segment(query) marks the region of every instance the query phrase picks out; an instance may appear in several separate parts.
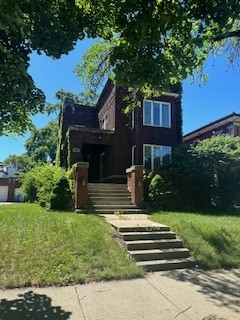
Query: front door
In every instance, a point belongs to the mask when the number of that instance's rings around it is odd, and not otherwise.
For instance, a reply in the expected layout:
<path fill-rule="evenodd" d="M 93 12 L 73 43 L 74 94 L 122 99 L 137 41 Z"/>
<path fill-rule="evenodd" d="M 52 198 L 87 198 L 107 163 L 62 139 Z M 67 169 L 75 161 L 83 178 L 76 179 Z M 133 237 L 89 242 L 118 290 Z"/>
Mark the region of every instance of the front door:
<path fill-rule="evenodd" d="M 101 181 L 104 177 L 104 160 L 105 152 L 102 152 L 100 155 L 100 179 Z"/>

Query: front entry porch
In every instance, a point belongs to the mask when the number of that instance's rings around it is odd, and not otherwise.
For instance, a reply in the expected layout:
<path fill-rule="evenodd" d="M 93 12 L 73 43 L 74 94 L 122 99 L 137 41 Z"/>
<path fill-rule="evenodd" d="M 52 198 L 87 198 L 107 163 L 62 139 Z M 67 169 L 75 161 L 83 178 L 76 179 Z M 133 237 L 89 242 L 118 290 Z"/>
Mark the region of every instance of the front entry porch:
<path fill-rule="evenodd" d="M 89 162 L 78 162 L 73 165 L 74 181 L 75 209 L 84 210 L 92 209 L 92 211 L 96 211 L 100 213 L 113 213 L 117 211 L 127 211 L 136 213 L 141 206 L 143 201 L 143 166 L 133 166 L 126 170 L 127 176 L 127 184 L 101 183 L 89 183 L 89 177 L 88 179 L 89 169 Z M 106 202 L 105 204 L 102 199 L 100 199 L 101 203 L 100 204 L 96 203 L 92 205 L 92 201 L 91 196 L 97 196 L 97 198 L 105 198 Z M 121 199 L 124 195 L 123 201 L 124 203 L 117 204 L 119 194 Z M 128 203 L 125 202 L 127 196 Z M 108 201 L 112 201 L 109 205 Z M 114 199 L 114 203 L 112 202 Z"/>

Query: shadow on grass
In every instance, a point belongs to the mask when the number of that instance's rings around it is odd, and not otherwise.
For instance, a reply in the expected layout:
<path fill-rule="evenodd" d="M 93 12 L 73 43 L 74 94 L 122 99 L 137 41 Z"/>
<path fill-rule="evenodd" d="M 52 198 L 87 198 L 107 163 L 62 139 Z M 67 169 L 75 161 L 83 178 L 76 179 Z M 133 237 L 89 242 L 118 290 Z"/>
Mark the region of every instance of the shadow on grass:
<path fill-rule="evenodd" d="M 225 307 L 230 309 L 236 312 L 240 313 L 240 292 L 239 288 L 240 278 L 240 270 L 238 269 L 229 271 L 229 270 L 206 271 L 202 270 L 191 270 L 178 270 L 166 272 L 166 276 L 182 282 L 188 282 L 197 286 L 197 291 L 205 295 L 206 298 L 210 298 L 213 303 L 219 307 Z"/>
<path fill-rule="evenodd" d="M 10 300 L 4 299 L 0 300 L 0 320 L 27 320 L 25 319 L 34 320 L 40 320 L 44 319 L 55 320 L 66 320 L 70 318 L 71 312 L 66 312 L 60 307 L 51 306 L 51 300 L 48 296 L 44 295 L 37 294 L 31 291 L 29 291 L 23 294 L 18 294 L 19 298 L 14 300 Z"/>

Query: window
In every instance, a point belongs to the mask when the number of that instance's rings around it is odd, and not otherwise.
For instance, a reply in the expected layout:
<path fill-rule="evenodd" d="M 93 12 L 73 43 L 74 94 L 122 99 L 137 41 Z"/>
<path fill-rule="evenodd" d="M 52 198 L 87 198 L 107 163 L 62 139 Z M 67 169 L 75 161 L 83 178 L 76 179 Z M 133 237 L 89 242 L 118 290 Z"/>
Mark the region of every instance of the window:
<path fill-rule="evenodd" d="M 143 112 L 144 114 L 143 119 L 144 125 L 166 127 L 170 128 L 171 126 L 171 104 L 166 102 L 149 100 L 144 100 L 143 105 Z"/>
<path fill-rule="evenodd" d="M 104 116 L 100 121 L 100 127 L 101 129 L 105 129 L 106 131 L 107 127 L 108 120 L 108 116 L 106 113 Z"/>
<path fill-rule="evenodd" d="M 163 158 L 166 156 L 170 156 L 171 154 L 171 148 L 170 146 L 150 145 L 144 145 L 143 154 L 144 161 L 144 165 L 145 169 L 156 171 L 159 171 L 160 167 L 161 166 L 163 162 Z"/>

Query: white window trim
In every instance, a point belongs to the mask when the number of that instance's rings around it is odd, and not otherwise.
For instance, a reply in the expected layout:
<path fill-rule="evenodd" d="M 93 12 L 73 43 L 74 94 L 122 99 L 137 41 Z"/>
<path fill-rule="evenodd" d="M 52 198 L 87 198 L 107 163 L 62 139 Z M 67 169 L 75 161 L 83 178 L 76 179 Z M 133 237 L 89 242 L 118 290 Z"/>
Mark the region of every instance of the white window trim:
<path fill-rule="evenodd" d="M 135 111 L 133 108 L 132 113 L 132 117 L 131 121 L 132 119 L 131 124 L 131 129 L 133 130 L 135 126 Z"/>
<path fill-rule="evenodd" d="M 145 168 L 145 147 L 147 146 L 151 147 L 151 169 L 153 172 L 154 168 L 154 147 L 160 147 L 162 150 L 162 147 L 169 147 L 171 151 L 171 155 L 172 153 L 172 148 L 171 146 L 161 145 L 145 144 L 143 144 L 143 165 Z M 162 163 L 162 156 L 161 158 L 161 165 Z"/>
<path fill-rule="evenodd" d="M 132 147 L 132 166 L 136 165 L 135 164 L 135 157 L 134 156 L 136 148 L 136 145 L 135 145 L 133 146 Z"/>
<path fill-rule="evenodd" d="M 104 130 L 106 130 L 108 122 L 108 116 L 107 111 L 101 119 L 100 122 L 100 128 Z"/>
<path fill-rule="evenodd" d="M 171 128 L 171 103 L 163 101 L 153 100 L 144 99 L 143 102 L 143 125 L 145 126 L 156 127 Z M 160 104 L 160 125 L 154 125 L 153 122 L 153 103 L 155 102 Z M 168 105 L 169 109 L 169 126 L 163 126 L 162 123 L 162 104 L 164 104 Z M 145 112 L 144 110 L 145 102 L 150 102 L 151 104 L 151 124 L 146 124 L 145 121 Z"/>

